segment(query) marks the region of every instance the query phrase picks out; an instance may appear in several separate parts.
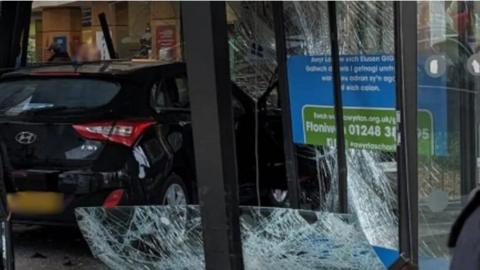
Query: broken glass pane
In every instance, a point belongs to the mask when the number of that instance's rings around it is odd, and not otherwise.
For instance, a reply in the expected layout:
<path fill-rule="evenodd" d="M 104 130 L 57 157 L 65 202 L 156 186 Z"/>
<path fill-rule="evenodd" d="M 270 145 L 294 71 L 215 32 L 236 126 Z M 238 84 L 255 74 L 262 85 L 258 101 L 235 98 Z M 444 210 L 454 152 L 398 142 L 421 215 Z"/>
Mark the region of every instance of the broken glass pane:
<path fill-rule="evenodd" d="M 242 207 L 241 222 L 242 243 L 246 270 L 274 269 L 359 269 L 372 270 L 384 268 L 362 232 L 350 216 L 330 213 L 277 208 Z M 136 207 L 120 207 L 113 209 L 98 207 L 77 209 L 78 224 L 94 255 L 112 269 L 204 269 L 204 256 L 200 213 L 198 206 L 177 207 L 165 206 L 140 206 Z"/>
<path fill-rule="evenodd" d="M 347 152 L 348 165 L 349 205 L 351 213 L 355 214 L 370 244 L 398 250 L 398 216 L 395 153 L 353 149 Z M 272 77 L 276 64 L 272 10 L 269 3 L 261 2 L 228 2 L 227 17 L 229 24 L 229 36 L 232 80 L 255 97 L 265 91 Z M 338 30 L 341 54 L 394 54 L 393 21 L 393 4 L 389 2 L 349 2 L 337 4 L 338 16 Z M 330 48 L 327 2 L 284 2 L 284 20 L 286 35 L 288 57 L 299 55 L 310 56 L 330 56 Z M 336 174 L 336 147 L 305 145 L 297 145 L 299 175 L 304 179 L 312 179 L 302 183 L 302 201 L 312 209 L 326 211 L 336 211 L 338 207 L 338 194 Z M 334 97 L 332 89 L 325 89 L 319 95 Z"/>
<path fill-rule="evenodd" d="M 227 19 L 229 26 L 228 39 L 230 51 L 230 56 L 231 78 L 238 86 L 249 93 L 252 97 L 257 98 L 264 93 L 271 83 L 275 73 L 276 64 L 275 43 L 273 25 L 273 14 L 271 10 L 271 3 L 257 1 L 259 2 L 238 1 L 238 2 L 227 2 Z"/>
<path fill-rule="evenodd" d="M 325 212 L 319 212 L 279 208 L 267 208 L 243 207 L 241 220 L 242 230 L 242 240 L 245 265 L 245 269 L 302 269 L 384 269 L 368 242 L 359 226 L 352 220 L 350 215 L 344 215 Z"/>
<path fill-rule="evenodd" d="M 384 159 L 384 153 L 364 150 L 349 149 L 346 154 L 347 158 L 349 209 L 356 217 L 359 225 L 372 245 L 398 250 L 398 207 L 397 200 L 396 177 L 389 174 L 389 171 L 396 173 L 396 164 L 393 164 L 394 170 L 386 165 L 377 161 Z M 336 151 L 333 149 L 328 152 L 322 154 L 317 150 L 309 155 L 317 161 L 317 170 L 320 175 L 331 175 L 331 183 L 337 182 L 336 169 Z M 326 210 L 333 211 L 338 208 L 338 185 L 332 184 L 330 190 L 322 195 L 319 199 L 323 197 L 321 208 Z M 325 190 L 324 184 L 320 183 L 321 190 Z"/>
<path fill-rule="evenodd" d="M 149 206 L 139 206 L 137 207 L 122 207 L 111 209 L 105 209 L 100 207 L 90 208 L 79 208 L 76 212 L 79 226 L 93 254 L 111 269 L 160 269 L 164 270 L 173 269 L 204 269 L 202 232 L 198 207 L 171 207 Z"/>
<path fill-rule="evenodd" d="M 351 213 L 355 214 L 370 244 L 393 249 L 398 249 L 398 217 L 395 152 L 357 149 L 348 149 L 346 154 L 347 158 L 349 208 Z M 388 55 L 394 53 L 393 16 L 393 4 L 388 2 L 338 2 L 337 7 L 337 21 L 340 55 L 370 55 L 377 54 Z M 284 13 L 289 57 L 308 56 L 330 56 L 330 46 L 328 14 L 327 2 L 284 2 Z M 318 184 L 314 186 L 319 192 L 312 192 L 313 188 L 306 190 L 311 200 L 318 198 L 318 208 L 327 211 L 336 211 L 338 207 L 338 188 L 336 161 L 337 152 L 335 146 L 319 145 L 300 145 L 298 149 L 300 168 L 310 162 L 315 162 L 315 175 L 311 175 L 317 180 Z M 333 101 L 333 91 L 331 87 L 316 89 L 319 96 L 328 97 Z M 331 137 L 336 137 L 332 132 Z M 391 111 L 393 116 L 394 107 Z"/>

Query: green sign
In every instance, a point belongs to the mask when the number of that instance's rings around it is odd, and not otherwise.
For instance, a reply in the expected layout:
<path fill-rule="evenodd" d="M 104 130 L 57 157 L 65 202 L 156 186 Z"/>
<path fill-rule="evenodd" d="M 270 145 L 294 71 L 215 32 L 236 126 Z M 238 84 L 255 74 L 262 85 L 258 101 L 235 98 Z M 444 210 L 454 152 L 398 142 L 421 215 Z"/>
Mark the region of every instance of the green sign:
<path fill-rule="evenodd" d="M 346 147 L 349 148 L 395 152 L 396 150 L 396 121 L 395 110 L 378 108 L 359 108 L 345 107 L 343 110 L 345 139 Z M 333 107 L 327 106 L 323 106 L 305 105 L 302 110 L 303 122 L 303 128 L 306 144 L 319 145 L 336 146 L 335 118 Z M 431 155 L 433 150 L 433 129 L 431 113 L 426 110 L 418 110 L 418 136 L 419 154 L 426 155 Z"/>

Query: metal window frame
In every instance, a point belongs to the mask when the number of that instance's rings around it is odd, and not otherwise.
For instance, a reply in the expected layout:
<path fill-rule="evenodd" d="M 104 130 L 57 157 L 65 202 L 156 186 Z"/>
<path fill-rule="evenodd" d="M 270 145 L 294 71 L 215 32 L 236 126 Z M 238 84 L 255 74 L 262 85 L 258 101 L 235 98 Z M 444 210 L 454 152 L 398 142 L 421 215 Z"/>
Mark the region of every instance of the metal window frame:
<path fill-rule="evenodd" d="M 339 195 L 339 212 L 344 213 L 348 213 L 348 177 L 345 142 L 343 111 L 343 105 L 341 85 L 340 60 L 339 53 L 337 18 L 336 1 L 328 1 L 328 16 L 329 24 L 332 67 L 333 94 L 334 96 L 334 108 L 336 131 L 337 160 L 337 174 Z"/>
<path fill-rule="evenodd" d="M 284 21 L 283 10 L 283 2 L 278 1 L 272 3 L 272 9 L 274 21 L 276 54 L 278 69 L 278 90 L 281 103 L 282 119 L 283 137 L 284 155 L 289 199 L 290 207 L 297 210 L 300 206 L 298 175 L 296 152 L 295 146 L 293 142 L 292 127 L 290 104 L 290 100 L 287 71 L 287 52 Z"/>
<path fill-rule="evenodd" d="M 399 210 L 399 241 L 400 259 L 393 265 L 392 269 L 417 269 L 418 261 L 418 196 L 417 137 L 417 33 L 417 2 L 403 2 L 395 1 L 394 7 L 395 63 L 397 110 L 397 175 Z"/>
<path fill-rule="evenodd" d="M 205 260 L 206 269 L 213 270 L 238 270 L 243 269 L 242 247 L 239 220 L 240 210 L 238 206 L 237 171 L 231 85 L 225 2 L 182 2 L 182 21 L 184 32 L 184 49 L 188 78 L 192 116 L 192 121 L 198 194 L 201 211 Z"/>
<path fill-rule="evenodd" d="M 467 204 L 470 193 L 474 190 L 477 185 L 477 155 L 478 151 L 476 145 L 477 135 L 475 125 L 475 99 L 476 93 L 468 91 L 460 91 L 457 93 L 450 93 L 454 96 L 457 96 L 459 104 L 458 113 L 459 119 L 457 118 L 459 123 L 460 159 L 460 180 L 461 178 L 460 188 L 461 200 L 463 204 Z M 471 80 L 468 80 L 469 74 L 462 69 L 458 69 L 456 76 L 461 77 L 459 88 L 472 89 L 478 92 L 478 87 L 475 87 L 475 82 Z M 462 42 L 468 43 L 468 37 L 461 35 L 458 37 L 463 39 Z M 463 49 L 460 41 L 457 45 L 459 52 Z"/>

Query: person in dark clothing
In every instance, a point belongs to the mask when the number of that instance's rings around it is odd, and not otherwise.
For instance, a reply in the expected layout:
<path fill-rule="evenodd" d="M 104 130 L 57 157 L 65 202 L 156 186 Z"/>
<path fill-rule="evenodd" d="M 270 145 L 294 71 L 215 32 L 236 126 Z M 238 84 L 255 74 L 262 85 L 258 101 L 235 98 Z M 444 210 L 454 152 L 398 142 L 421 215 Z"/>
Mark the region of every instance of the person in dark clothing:
<path fill-rule="evenodd" d="M 448 247 L 453 248 L 453 256 L 450 270 L 480 270 L 480 190 L 477 190 L 475 194 L 464 209 L 457 219 L 452 228 L 448 243 Z"/>
<path fill-rule="evenodd" d="M 48 62 L 71 62 L 70 56 L 69 55 L 62 46 L 59 45 L 54 43 L 54 44 L 51 45 L 48 50 L 50 51 L 52 55 L 49 57 Z"/>

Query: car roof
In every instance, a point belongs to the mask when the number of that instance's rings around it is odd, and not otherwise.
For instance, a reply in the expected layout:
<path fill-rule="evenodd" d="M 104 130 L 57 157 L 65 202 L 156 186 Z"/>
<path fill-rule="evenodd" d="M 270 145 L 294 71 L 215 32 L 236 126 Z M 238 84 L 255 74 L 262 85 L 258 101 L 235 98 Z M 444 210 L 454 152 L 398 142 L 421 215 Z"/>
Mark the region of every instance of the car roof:
<path fill-rule="evenodd" d="M 163 76 L 167 76 L 186 75 L 186 64 L 183 62 L 171 62 L 167 63 L 155 61 L 138 61 L 116 60 L 105 60 L 107 61 L 89 62 L 80 64 L 68 63 L 47 63 L 25 67 L 0 74 L 0 80 L 5 79 L 6 80 L 32 76 L 53 77 L 60 77 L 72 75 L 78 75 L 74 73 L 79 73 L 83 75 L 105 77 L 109 77 L 113 76 L 117 77 L 126 76 L 135 78 L 136 81 L 146 82 L 150 78 L 158 78 L 158 75 Z M 233 82 L 233 94 L 244 101 L 248 100 L 252 101 L 252 97 Z"/>
<path fill-rule="evenodd" d="M 155 61 L 137 61 L 115 60 L 107 60 L 105 61 L 78 63 L 47 63 L 25 67 L 9 72 L 3 74 L 0 78 L 8 78 L 20 76 L 39 75 L 51 76 L 60 75 L 67 75 L 70 73 L 76 73 L 94 75 L 113 75 L 117 76 L 128 75 L 134 75 L 138 73 L 160 72 L 163 73 L 177 74 L 186 73 L 185 68 L 185 63 L 181 62 L 172 62 L 168 63 Z"/>

